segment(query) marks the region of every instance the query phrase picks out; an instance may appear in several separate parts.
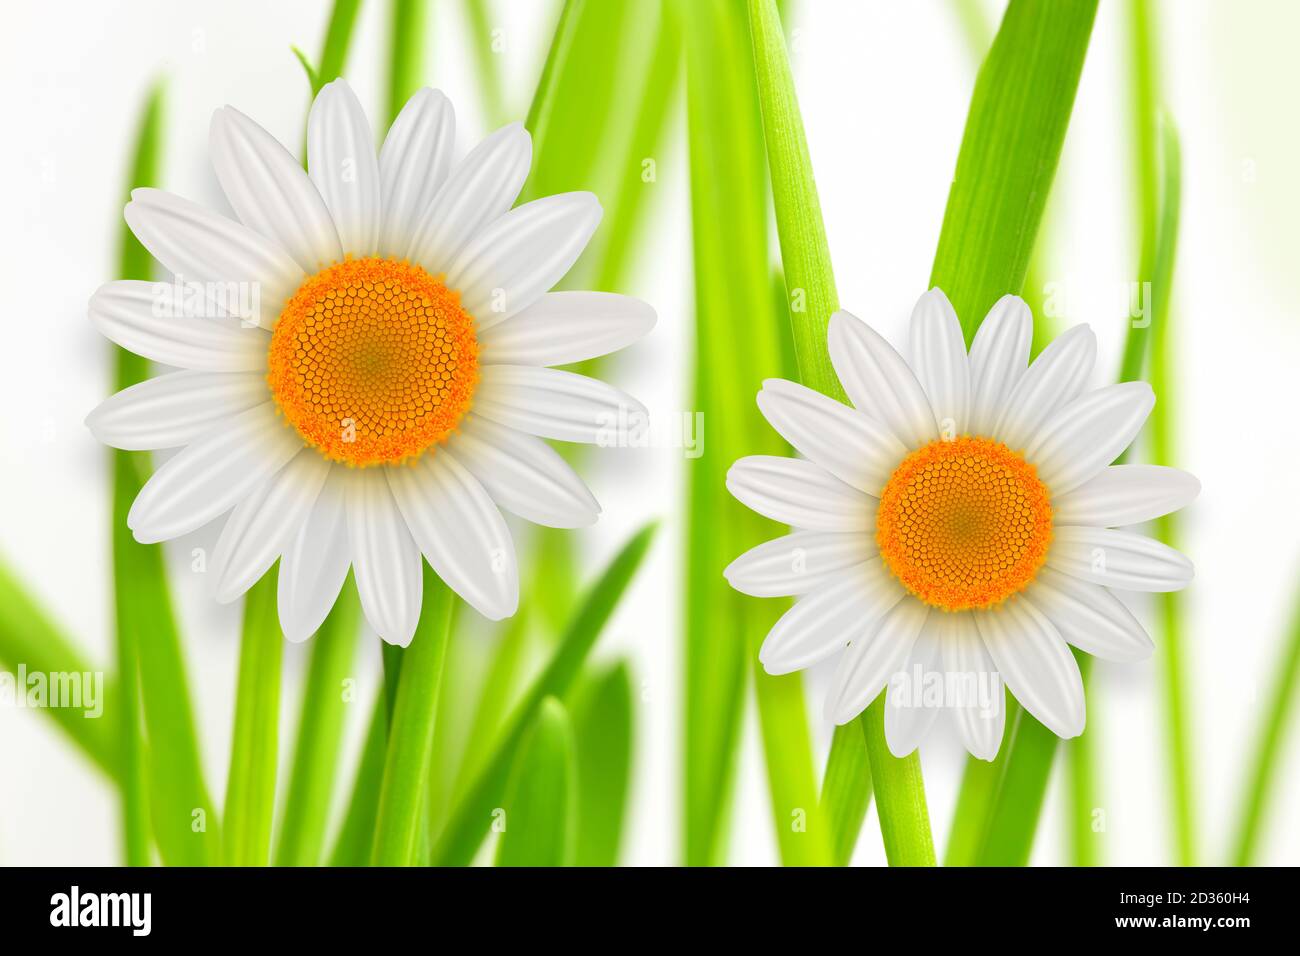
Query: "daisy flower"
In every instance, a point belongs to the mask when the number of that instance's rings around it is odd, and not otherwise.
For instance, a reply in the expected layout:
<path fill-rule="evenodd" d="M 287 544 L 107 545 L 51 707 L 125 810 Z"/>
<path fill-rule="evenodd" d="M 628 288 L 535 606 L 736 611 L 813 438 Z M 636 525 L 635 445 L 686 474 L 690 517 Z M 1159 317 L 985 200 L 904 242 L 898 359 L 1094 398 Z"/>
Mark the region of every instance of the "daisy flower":
<path fill-rule="evenodd" d="M 153 543 L 182 536 L 229 513 L 210 562 L 218 601 L 236 600 L 279 560 L 278 608 L 287 638 L 303 640 L 320 626 L 352 567 L 367 621 L 385 641 L 405 646 L 413 637 L 422 601 L 421 555 L 459 596 L 491 620 L 513 615 L 518 605 L 519 578 L 514 547 L 499 507 L 546 527 L 578 527 L 595 523 L 600 509 L 584 482 L 543 439 L 601 442 L 609 423 L 645 414 L 639 403 L 601 381 L 548 367 L 586 360 L 629 345 L 651 329 L 655 313 L 636 299 L 594 292 L 548 292 L 572 266 L 597 227 L 602 209 L 591 193 L 563 193 L 512 207 L 530 170 L 532 140 L 521 124 L 506 125 L 456 161 L 454 111 L 443 93 L 423 88 L 403 107 L 376 154 L 368 120 L 350 87 L 338 80 L 320 90 L 308 122 L 308 170 L 252 119 L 227 106 L 212 117 L 210 147 L 215 172 L 237 220 L 157 189 L 136 189 L 124 213 L 131 230 L 174 278 L 170 283 L 111 281 L 90 299 L 90 321 L 113 342 L 176 369 L 116 394 L 91 413 L 86 424 L 103 443 L 126 450 L 183 448 L 156 470 L 133 504 L 127 520 L 138 542 Z"/>
<path fill-rule="evenodd" d="M 1156 401 L 1149 385 L 1135 381 L 1087 390 L 1097 348 L 1088 326 L 1075 326 L 1028 364 L 1033 318 L 1023 300 L 1007 295 L 992 307 L 967 353 L 957 315 L 940 289 L 921 297 L 910 321 L 911 364 L 866 324 L 842 310 L 829 322 L 829 358 L 854 408 L 787 380 L 768 380 L 757 398 L 764 417 L 804 458 L 754 456 L 735 462 L 726 479 L 731 494 L 754 511 L 797 529 L 740 555 L 724 572 L 733 587 L 749 595 L 799 597 L 767 635 L 759 656 L 769 674 L 786 674 L 841 655 L 827 710 L 837 724 L 849 722 L 887 688 L 885 730 L 890 751 L 901 757 L 915 750 L 942 708 L 952 712 L 965 747 L 976 757 L 993 760 L 1003 737 L 1006 687 L 1028 712 L 1061 737 L 1078 736 L 1085 726 L 1084 687 L 1070 645 L 1108 661 L 1135 661 L 1153 649 L 1147 633 L 1111 589 L 1157 592 L 1181 589 L 1192 580 L 1192 565 L 1182 554 L 1150 538 L 1121 529 L 1186 506 L 1200 490 L 1196 478 L 1180 470 L 1146 465 L 1111 465 L 1137 434 Z"/>

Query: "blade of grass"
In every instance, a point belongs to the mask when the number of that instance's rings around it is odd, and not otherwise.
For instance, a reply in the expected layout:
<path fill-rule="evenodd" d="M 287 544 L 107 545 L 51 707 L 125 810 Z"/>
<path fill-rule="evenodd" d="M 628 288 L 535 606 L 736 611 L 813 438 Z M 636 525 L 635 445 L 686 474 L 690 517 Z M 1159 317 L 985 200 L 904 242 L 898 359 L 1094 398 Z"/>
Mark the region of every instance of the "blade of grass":
<path fill-rule="evenodd" d="M 382 692 L 376 698 L 343 823 L 328 862 L 332 866 L 363 866 L 369 864 L 387 750 L 388 726 L 388 710 Z"/>
<path fill-rule="evenodd" d="M 488 831 L 494 808 L 500 806 L 520 741 L 547 697 L 563 698 L 575 680 L 586 658 L 639 568 L 653 537 L 655 525 L 651 523 L 634 535 L 613 559 L 600 577 L 591 587 L 547 665 L 516 709 L 494 753 L 484 763 L 482 771 L 452 812 L 433 850 L 432 859 L 436 865 L 469 865 Z"/>
<path fill-rule="evenodd" d="M 465 0 L 464 13 L 469 34 L 469 42 L 473 56 L 482 108 L 489 127 L 495 128 L 505 123 L 507 116 L 500 64 L 501 57 L 494 47 L 495 40 L 489 0 Z"/>
<path fill-rule="evenodd" d="M 497 851 L 496 866 L 566 866 L 572 862 L 576 788 L 575 743 L 571 721 L 563 705 L 552 696 L 541 702 L 534 725 L 521 742 L 505 806 L 505 828 Z"/>
<path fill-rule="evenodd" d="M 428 774 L 432 760 L 433 734 L 455 596 L 427 564 L 423 564 L 423 607 L 411 646 L 402 652 L 402 663 L 396 697 L 392 710 L 388 749 L 379 800 L 372 859 L 377 866 L 415 866 L 419 861 Z"/>
<path fill-rule="evenodd" d="M 847 400 L 830 361 L 826 338 L 829 321 L 839 304 L 818 195 L 778 13 L 773 0 L 750 0 L 748 7 L 758 89 L 785 279 L 791 303 L 801 301 L 804 308 L 790 312 L 800 379 L 803 383 L 841 401 Z M 890 753 L 884 739 L 883 694 L 866 712 L 862 724 L 883 837 L 891 864 L 932 865 L 935 857 L 918 754 L 899 760 Z M 832 759 L 846 759 L 834 753 L 834 747 L 854 746 L 849 735 L 841 734 L 832 740 Z M 837 832 L 836 843 L 841 845 L 849 839 Z"/>
<path fill-rule="evenodd" d="M 279 624 L 276 605 L 276 577 L 268 572 L 248 591 L 245 600 L 238 683 L 225 809 L 222 864 L 226 866 L 264 866 L 269 863 L 276 783 L 281 672 L 284 639 Z"/>
<path fill-rule="evenodd" d="M 388 67 L 387 114 L 389 125 L 394 120 L 408 99 L 423 85 L 424 65 L 424 40 L 427 16 L 427 0 L 393 0 L 391 7 L 390 34 Z"/>
<path fill-rule="evenodd" d="M 315 866 L 322 862 L 322 847 L 332 799 L 347 708 L 343 684 L 352 670 L 357 655 L 360 617 L 359 599 L 350 574 L 334 607 L 312 641 L 289 783 L 284 802 L 275 860 L 276 866 Z"/>
<path fill-rule="evenodd" d="M 570 696 L 577 771 L 576 807 L 581 811 L 576 818 L 573 862 L 579 866 L 614 866 L 618 863 L 629 790 L 634 739 L 633 686 L 630 669 L 627 661 L 620 661 L 587 677 Z"/>
<path fill-rule="evenodd" d="M 82 658 L 80 652 L 6 566 L 0 561 L 0 663 L 16 671 L 24 665 L 28 673 L 71 673 L 92 675 L 103 672 Z M 46 707 L 41 709 L 90 760 L 125 791 L 128 787 L 123 777 L 125 767 L 118 730 L 112 720 L 86 719 L 82 710 Z M 106 682 L 101 699 L 116 707 L 120 692 L 117 684 Z"/>
<path fill-rule="evenodd" d="M 824 774 L 820 799 L 821 816 L 829 830 L 834 862 L 837 866 L 847 866 L 851 860 L 872 796 L 871 773 L 864 730 L 855 721 L 835 728 L 830 752 Z"/>
<path fill-rule="evenodd" d="M 942 288 L 960 316 L 968 344 L 990 306 L 1002 295 L 1021 291 L 1059 159 L 1095 17 L 1096 0 L 1045 3 L 1040 0 L 1011 0 L 977 78 L 931 277 L 931 285 Z M 950 837 L 949 863 L 966 864 L 974 847 L 982 847 L 1007 781 L 1020 779 L 1010 773 L 1019 759 L 1015 731 L 1004 737 L 1002 768 L 970 769 L 965 776 Z M 1029 718 L 1016 721 L 1016 727 L 1041 726 Z M 1026 810 L 1042 805 L 1031 793 Z"/>
<path fill-rule="evenodd" d="M 1011 739 L 1020 714 L 1020 707 L 1014 697 L 1008 694 L 1005 698 L 1006 713 L 1003 738 L 995 761 L 985 761 L 971 758 L 967 760 L 955 807 L 944 857 L 943 865 L 951 867 L 975 865 L 983 848 L 983 843 L 1012 750 Z"/>
<path fill-rule="evenodd" d="M 315 71 L 307 70 L 312 81 L 312 98 L 326 85 L 343 75 L 361 3 L 360 0 L 335 0 L 327 26 L 318 67 Z"/>
<path fill-rule="evenodd" d="M 771 677 L 757 665 L 757 647 L 782 610 L 778 602 L 758 602 L 730 590 L 721 572 L 741 552 L 779 533 L 773 524 L 739 505 L 725 490 L 725 474 L 731 462 L 750 453 L 788 454 L 788 448 L 757 414 L 752 397 L 763 379 L 783 372 L 787 332 L 773 308 L 768 240 L 768 191 L 761 118 L 754 83 L 754 62 L 743 5 L 681 2 L 675 5 L 686 47 L 688 130 L 696 303 L 695 408 L 702 413 L 712 435 L 708 453 L 688 463 L 687 599 L 685 627 L 685 860 L 688 865 L 713 865 L 723 861 L 747 671 L 754 671 L 773 822 L 783 862 L 798 864 L 831 863 L 828 835 L 820 822 L 808 720 L 799 676 Z"/>
<path fill-rule="evenodd" d="M 1248 773 L 1243 779 L 1243 787 L 1231 858 L 1234 866 L 1251 866 L 1257 864 L 1262 833 L 1278 785 L 1279 769 L 1284 766 L 1283 745 L 1293 719 L 1296 701 L 1300 696 L 1300 593 L 1298 593 L 1292 623 L 1279 652 L 1272 691 L 1269 696 L 1267 708 L 1262 714 Z"/>

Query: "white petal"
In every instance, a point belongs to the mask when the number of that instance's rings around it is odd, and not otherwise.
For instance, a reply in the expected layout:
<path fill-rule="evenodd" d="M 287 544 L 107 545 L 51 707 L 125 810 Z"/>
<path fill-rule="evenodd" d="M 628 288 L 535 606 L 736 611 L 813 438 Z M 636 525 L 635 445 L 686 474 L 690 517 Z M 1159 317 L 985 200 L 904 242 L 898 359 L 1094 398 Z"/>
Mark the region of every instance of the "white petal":
<path fill-rule="evenodd" d="M 117 393 L 99 405 L 86 419 L 86 425 L 98 440 L 112 447 L 127 450 L 153 450 L 186 445 L 222 422 L 249 408 L 267 401 L 269 394 L 264 375 L 256 373 L 181 371 L 146 380 Z"/>
<path fill-rule="evenodd" d="M 761 646 L 759 658 L 768 674 L 780 675 L 807 668 L 840 650 L 858 636 L 869 631 L 870 626 L 903 598 L 903 590 L 877 557 L 838 573 L 801 599 L 776 622 Z"/>
<path fill-rule="evenodd" d="M 531 137 L 521 123 L 516 122 L 503 127 L 489 136 L 456 165 L 421 217 L 415 221 L 408 256 L 432 274 L 444 273 L 458 252 L 487 225 L 504 215 L 516 200 L 529 172 L 532 155 Z"/>
<path fill-rule="evenodd" d="M 479 386 L 474 398 L 474 410 L 480 416 L 527 433 L 557 440 L 598 444 L 603 447 L 623 445 L 629 430 L 644 430 L 649 415 L 643 405 L 623 392 L 597 379 L 556 369 L 522 366 L 490 365 L 482 368 Z"/>
<path fill-rule="evenodd" d="M 1087 325 L 1078 325 L 1051 342 L 1035 360 L 1011 393 L 993 430 L 993 435 L 1013 450 L 1023 448 L 1050 416 L 1082 393 L 1092 372 L 1096 354 L 1096 337 Z"/>
<path fill-rule="evenodd" d="M 308 123 L 308 171 L 333 220 L 343 253 L 357 257 L 373 256 L 378 250 L 382 210 L 379 170 L 371 128 L 359 100 L 345 81 L 338 79 L 324 86 L 313 101 Z"/>
<path fill-rule="evenodd" d="M 214 306 L 225 305 L 224 314 L 237 315 L 247 322 L 271 330 L 289 298 L 307 277 L 299 265 L 276 243 L 244 225 L 181 198 L 156 189 L 135 189 L 123 215 L 134 234 L 158 261 L 184 283 L 204 283 L 199 287 Z"/>
<path fill-rule="evenodd" d="M 781 523 L 808 530 L 818 531 L 874 533 L 878 502 L 835 478 L 811 461 L 770 456 L 749 456 L 734 463 L 727 473 L 726 485 L 731 494 L 750 509 Z"/>
<path fill-rule="evenodd" d="M 855 406 L 863 413 L 886 424 L 909 450 L 918 447 L 939 436 L 933 411 L 921 385 L 905 360 L 883 337 L 851 313 L 842 310 L 831 317 L 828 336 L 830 357 L 842 385 Z"/>
<path fill-rule="evenodd" d="M 605 355 L 628 346 L 646 335 L 655 324 L 655 312 L 649 305 L 635 298 L 611 293 L 562 291 L 547 293 L 517 315 L 482 332 L 478 339 L 483 363 L 546 366 L 566 365 Z"/>
<path fill-rule="evenodd" d="M 455 143 L 455 118 L 451 103 L 441 91 L 423 87 L 409 99 L 389 129 L 379 154 L 379 166 L 383 212 L 379 250 L 382 256 L 405 257 L 416 230 L 447 177 Z"/>
<path fill-rule="evenodd" d="M 971 435 L 990 436 L 1008 398 L 1026 371 L 1032 336 L 1032 313 L 1020 297 L 1005 295 L 992 307 L 974 337 L 969 356 L 972 389 L 969 428 Z"/>
<path fill-rule="evenodd" d="M 890 429 L 877 420 L 802 385 L 780 379 L 767 379 L 757 398 L 758 406 L 769 423 L 799 452 L 842 481 L 869 495 L 879 496 L 881 490 L 906 455 L 907 450 Z"/>
<path fill-rule="evenodd" d="M 595 196 L 585 191 L 548 196 L 515 208 L 482 229 L 457 256 L 447 272 L 447 286 L 460 291 L 462 306 L 473 316 L 478 330 L 485 330 L 526 309 L 564 277 L 584 249 L 601 219 L 602 210 Z"/>
<path fill-rule="evenodd" d="M 1146 382 L 1126 382 L 1100 388 L 1073 401 L 1049 418 L 1027 445 L 1024 456 L 1037 467 L 1039 477 L 1047 486 L 1054 497 L 1062 496 L 1094 476 L 1117 458 L 1133 441 L 1154 405 L 1155 396 Z"/>
<path fill-rule="evenodd" d="M 333 606 L 347 575 L 351 560 L 348 545 L 344 485 L 349 473 L 345 469 L 337 468 L 331 470 L 308 516 L 282 555 L 279 571 L 277 604 L 282 630 L 289 641 L 301 642 L 317 631 Z"/>
<path fill-rule="evenodd" d="M 601 508 L 583 481 L 561 455 L 540 439 L 471 413 L 446 446 L 456 460 L 469 470 L 498 505 L 534 523 L 549 527 L 568 528 L 591 526 L 598 518 Z"/>
<path fill-rule="evenodd" d="M 1137 591 L 1160 592 L 1180 590 L 1188 585 L 1194 576 L 1193 564 L 1182 553 L 1149 537 L 1128 532 L 1097 528 L 1066 526 L 1056 529 L 1047 557 L 1047 565 L 1072 576 L 1103 586 Z"/>
<path fill-rule="evenodd" d="M 926 675 L 935 674 L 940 652 L 939 637 L 933 621 L 942 614 L 930 614 L 903 667 L 890 681 L 886 695 L 884 728 L 888 748 L 895 757 L 905 757 L 913 752 L 927 735 L 942 708 L 926 702 L 924 692 Z"/>
<path fill-rule="evenodd" d="M 171 539 L 197 529 L 230 509 L 275 473 L 304 447 L 300 437 L 275 414 L 273 402 L 266 402 L 231 418 L 227 424 L 202 437 L 164 464 L 145 484 L 129 511 L 127 522 L 138 542 L 153 543 Z"/>
<path fill-rule="evenodd" d="M 834 574 L 859 564 L 876 555 L 877 549 L 873 536 L 863 533 L 847 533 L 800 531 L 764 542 L 736 558 L 724 571 L 724 575 L 734 589 L 755 597 L 774 597 L 806 594 L 823 584 Z"/>
<path fill-rule="evenodd" d="M 110 340 L 138 355 L 163 364 L 189 369 L 226 372 L 260 371 L 265 374 L 269 339 L 261 330 L 241 327 L 238 319 L 192 316 L 172 308 L 176 287 L 171 283 L 158 283 L 130 280 L 108 282 L 98 289 L 89 302 L 89 317 L 93 325 Z"/>
<path fill-rule="evenodd" d="M 828 700 L 828 711 L 835 724 L 843 724 L 855 718 L 873 702 L 893 676 L 904 667 L 930 612 L 927 605 L 908 596 L 898 601 L 879 621 L 876 626 L 858 630 L 838 669 L 835 689 Z"/>
<path fill-rule="evenodd" d="M 1183 508 L 1196 498 L 1200 490 L 1200 483 L 1193 475 L 1175 468 L 1141 464 L 1122 464 L 1108 467 L 1072 491 L 1053 502 L 1053 522 L 1057 525 L 1079 525 L 1099 527 L 1117 527 L 1145 522 Z"/>
<path fill-rule="evenodd" d="M 215 112 L 210 125 L 210 154 L 215 173 L 236 215 L 246 226 L 277 243 L 309 274 L 343 258 L 334 223 L 318 191 L 301 165 L 272 135 L 240 111 L 228 106 Z"/>
<path fill-rule="evenodd" d="M 952 686 L 955 697 L 947 701 L 952 710 L 959 735 L 967 751 L 977 759 L 992 761 L 998 753 L 1004 733 L 1006 712 L 1003 682 L 978 630 L 973 614 L 968 613 L 933 614 L 930 619 L 938 626 L 945 680 Z"/>
<path fill-rule="evenodd" d="M 222 603 L 233 601 L 245 592 L 264 574 L 291 543 L 310 513 L 331 467 L 323 456 L 305 448 L 275 475 L 237 505 L 224 526 L 215 549 L 212 562 L 216 577 L 216 600 Z"/>
<path fill-rule="evenodd" d="M 922 296 L 914 309 L 910 324 L 910 343 L 911 365 L 928 398 L 940 432 L 956 436 L 965 432 L 969 415 L 970 393 L 970 374 L 965 342 L 959 320 L 948 299 L 940 289 L 934 288 Z"/>
<path fill-rule="evenodd" d="M 388 469 L 389 484 L 414 539 L 431 566 L 453 591 L 491 621 L 513 616 L 519 605 L 519 580 L 515 549 L 503 517 L 481 484 L 444 449 L 422 457 L 413 467 Z"/>
<path fill-rule="evenodd" d="M 409 646 L 420 616 L 423 583 L 420 553 L 389 488 L 384 468 L 369 468 L 350 474 L 346 483 L 346 506 L 349 549 L 352 556 L 356 583 L 365 617 L 373 629 L 385 642 L 403 647 Z"/>
<path fill-rule="evenodd" d="M 1042 612 L 1055 626 L 1067 642 L 1085 652 L 1106 660 L 1125 663 L 1149 658 L 1154 646 L 1147 632 L 1120 600 L 1107 589 L 1048 568 L 1042 568 L 1024 597 Z"/>
<path fill-rule="evenodd" d="M 976 613 L 975 618 L 986 647 L 1007 686 L 1024 708 L 1054 733 L 1063 738 L 1071 738 L 1082 733 L 1086 720 L 1085 698 L 1081 675 L 1073 654 L 1053 624 L 1033 606 L 1024 601 L 1010 600 L 990 610 Z"/>

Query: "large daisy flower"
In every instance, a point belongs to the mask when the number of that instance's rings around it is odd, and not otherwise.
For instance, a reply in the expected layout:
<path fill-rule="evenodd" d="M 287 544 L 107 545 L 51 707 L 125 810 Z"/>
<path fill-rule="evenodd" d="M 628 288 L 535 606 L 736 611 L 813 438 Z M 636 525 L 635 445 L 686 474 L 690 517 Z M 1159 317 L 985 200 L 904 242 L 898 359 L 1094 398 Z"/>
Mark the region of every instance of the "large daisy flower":
<path fill-rule="evenodd" d="M 489 619 L 508 617 L 517 609 L 519 584 L 514 547 L 499 506 L 540 525 L 575 528 L 595 522 L 600 509 L 583 481 L 543 439 L 608 443 L 609 422 L 635 420 L 645 409 L 602 381 L 551 368 L 603 355 L 634 342 L 654 324 L 653 310 L 632 298 L 592 292 L 548 292 L 576 261 L 600 221 L 601 207 L 591 193 L 567 193 L 513 206 L 531 167 L 531 137 L 520 124 L 506 125 L 456 161 L 454 111 L 443 93 L 423 88 L 403 107 L 376 156 L 368 120 L 350 87 L 336 80 L 315 97 L 308 124 L 308 171 L 263 128 L 229 106 L 214 113 L 210 145 L 216 174 L 237 221 L 158 189 L 135 189 L 124 216 L 136 236 L 175 278 L 169 283 L 111 281 L 89 302 L 90 319 L 110 340 L 149 359 L 178 369 L 122 391 L 95 409 L 86 422 L 100 441 L 124 450 L 184 448 L 159 468 L 137 496 L 127 520 L 137 540 L 148 543 L 177 538 L 229 513 L 209 566 L 219 601 L 234 601 L 279 560 L 278 607 L 285 636 L 300 641 L 319 627 L 352 567 L 366 618 L 383 640 L 405 646 L 413 636 L 422 601 L 421 555 L 455 592 Z"/>
<path fill-rule="evenodd" d="M 789 674 L 837 654 L 842 657 L 826 710 L 837 724 L 853 719 L 887 688 L 885 730 L 891 753 L 912 753 L 942 708 L 952 711 L 965 747 L 976 757 L 993 760 L 1004 733 L 1006 686 L 1028 712 L 1061 737 L 1078 736 L 1085 726 L 1084 687 L 1070 645 L 1109 661 L 1134 661 L 1153 649 L 1147 633 L 1111 589 L 1157 592 L 1181 589 L 1193 578 L 1192 565 L 1182 554 L 1145 536 L 1120 529 L 1182 508 L 1200 491 L 1196 478 L 1175 468 L 1111 464 L 1137 435 L 1156 399 L 1146 382 L 1130 382 L 1088 390 L 1097 344 L 1084 324 L 1063 333 L 1028 366 L 1033 317 L 1022 299 L 1007 295 L 992 307 L 967 353 L 957 316 L 940 289 L 920 298 L 910 322 L 911 365 L 883 338 L 847 311 L 831 317 L 829 356 L 853 408 L 788 380 L 768 380 L 757 398 L 764 417 L 805 459 L 756 456 L 739 460 L 727 475 L 730 492 L 751 509 L 797 530 L 739 556 L 724 572 L 734 588 L 757 597 L 798 596 L 761 645 L 760 658 L 768 673 Z"/>

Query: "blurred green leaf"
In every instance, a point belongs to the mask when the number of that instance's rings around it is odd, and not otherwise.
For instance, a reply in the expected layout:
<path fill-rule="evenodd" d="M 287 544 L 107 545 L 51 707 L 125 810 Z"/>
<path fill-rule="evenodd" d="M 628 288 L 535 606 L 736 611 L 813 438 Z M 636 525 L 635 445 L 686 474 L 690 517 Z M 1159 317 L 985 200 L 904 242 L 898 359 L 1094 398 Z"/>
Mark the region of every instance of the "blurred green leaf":
<path fill-rule="evenodd" d="M 269 864 L 276 789 L 281 671 L 284 639 L 279 625 L 276 600 L 277 576 L 268 572 L 246 592 L 231 754 L 226 793 L 222 863 L 227 866 L 264 866 Z"/>
<path fill-rule="evenodd" d="M 629 791 L 634 740 L 633 685 L 628 662 L 621 661 L 587 676 L 570 696 L 577 769 L 576 805 L 580 810 L 576 822 L 574 864 L 582 866 L 613 866 L 618 863 Z"/>
<path fill-rule="evenodd" d="M 334 849 L 329 858 L 330 866 L 363 866 L 369 864 L 387 750 L 388 726 L 388 710 L 382 692 L 376 698 L 344 818 Z"/>
<path fill-rule="evenodd" d="M 503 58 L 493 46 L 496 41 L 489 0 L 465 0 L 464 7 L 470 47 L 474 59 L 482 108 L 490 128 L 498 127 L 507 121 L 508 116 L 500 66 L 500 62 Z"/>
<path fill-rule="evenodd" d="M 389 125 L 393 122 L 409 98 L 424 85 L 424 39 L 426 30 L 427 0 L 392 0 L 389 30 L 387 119 Z"/>
<path fill-rule="evenodd" d="M 336 604 L 312 640 L 289 782 L 283 805 L 275 862 L 277 866 L 315 866 L 323 862 L 323 842 L 332 801 L 348 704 L 344 695 L 344 681 L 348 679 L 356 662 L 359 639 L 360 605 L 354 582 L 349 573 Z"/>
<path fill-rule="evenodd" d="M 299 58 L 307 70 L 312 86 L 312 98 L 318 93 L 323 86 L 343 75 L 361 3 L 360 0 L 335 0 L 327 26 L 318 67 L 313 71 L 299 52 Z"/>
<path fill-rule="evenodd" d="M 834 863 L 838 866 L 847 866 L 851 860 L 872 796 L 871 770 L 866 745 L 865 732 L 859 720 L 835 728 L 822 786 L 820 804 L 823 820 L 829 829 Z"/>
<path fill-rule="evenodd" d="M 522 738 L 547 697 L 563 698 L 572 685 L 587 656 L 638 570 L 654 535 L 655 525 L 651 523 L 634 535 L 614 558 L 591 588 L 546 667 L 517 707 L 497 748 L 483 764 L 483 769 L 449 816 L 448 823 L 433 848 L 432 859 L 436 865 L 469 865 L 487 833 L 493 809 L 501 805 L 508 783 L 509 773 Z"/>
<path fill-rule="evenodd" d="M 495 861 L 498 866 L 563 866 L 572 863 L 576 780 L 573 730 L 565 707 L 555 697 L 546 697 L 541 703 L 533 726 L 521 742 L 513 768 L 509 794 L 505 802 L 504 828 Z"/>

